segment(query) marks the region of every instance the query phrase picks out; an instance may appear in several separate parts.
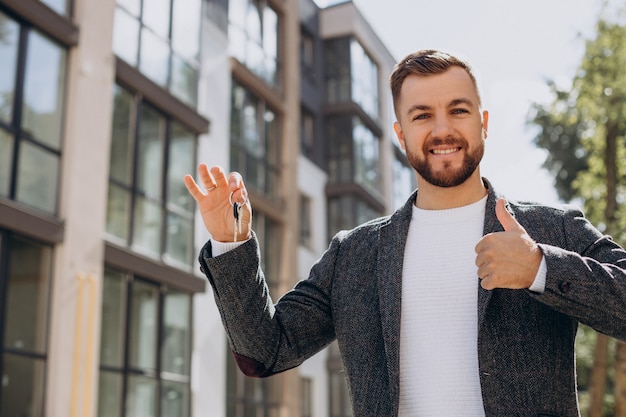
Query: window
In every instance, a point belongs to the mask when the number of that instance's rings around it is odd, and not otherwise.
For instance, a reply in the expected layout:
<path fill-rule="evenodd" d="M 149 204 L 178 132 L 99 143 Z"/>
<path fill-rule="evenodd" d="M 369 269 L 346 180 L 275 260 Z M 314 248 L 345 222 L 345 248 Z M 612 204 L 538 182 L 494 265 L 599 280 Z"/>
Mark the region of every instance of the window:
<path fill-rule="evenodd" d="M 103 289 L 99 387 L 98 417 L 144 416 L 165 417 L 190 417 L 191 311 L 191 295 L 144 280 L 118 270 L 107 268 L 104 276 Z"/>
<path fill-rule="evenodd" d="M 11 19 L 0 11 L 0 60 L 2 67 L 0 74 L 0 195 L 54 215 L 57 211 L 59 188 L 59 178 L 64 110 L 66 66 L 66 50 L 36 30 Z"/>
<path fill-rule="evenodd" d="M 279 77 L 278 34 L 279 28 L 278 15 L 268 4 L 267 0 L 231 0 L 229 4 L 229 45 L 231 54 L 254 73 L 270 85 L 279 88 Z"/>
<path fill-rule="evenodd" d="M 361 107 L 372 119 L 377 120 L 379 115 L 378 82 L 378 70 L 376 65 L 365 51 L 359 42 L 352 38 L 350 45 L 352 92 L 351 97 L 353 101 L 361 106 Z"/>
<path fill-rule="evenodd" d="M 336 342 L 330 345 L 329 350 L 328 362 L 329 376 L 329 385 L 330 417 L 352 417 L 352 411 L 348 389 L 348 385 L 345 376 L 345 372 L 343 369 L 339 349 Z"/>
<path fill-rule="evenodd" d="M 300 245 L 308 248 L 312 247 L 312 203 L 310 198 L 302 194 L 300 196 Z"/>
<path fill-rule="evenodd" d="M 303 108 L 301 111 L 300 128 L 301 149 L 301 153 L 311 159 L 313 158 L 315 149 L 315 120 L 314 115 L 310 112 Z"/>
<path fill-rule="evenodd" d="M 311 378 L 301 378 L 301 417 L 313 417 L 313 382 Z"/>
<path fill-rule="evenodd" d="M 206 16 L 220 29 L 225 33 L 229 32 L 228 31 L 228 6 L 229 0 L 205 0 L 205 6 Z"/>
<path fill-rule="evenodd" d="M 282 390 L 282 379 L 279 375 L 269 378 L 253 378 L 247 377 L 240 372 L 230 351 L 227 355 L 227 406 L 226 417 L 254 417 L 258 416 L 269 417 L 278 417 L 280 409 L 280 394 Z"/>
<path fill-rule="evenodd" d="M 329 146 L 329 172 L 331 182 L 337 183 L 354 182 L 360 185 L 374 196 L 379 196 L 380 181 L 381 175 L 379 164 L 379 140 L 361 121 L 359 117 L 346 115 L 327 117 L 327 135 Z"/>
<path fill-rule="evenodd" d="M 381 173 L 379 167 L 379 139 L 362 123 L 358 117 L 353 117 L 353 128 L 352 133 L 354 144 L 354 181 L 368 190 L 368 192 L 374 195 L 379 195 Z"/>
<path fill-rule="evenodd" d="M 1 334 L 2 360 L 0 367 L 3 382 L 0 391 L 0 415 L 13 416 L 23 415 L 34 416 L 43 415 L 45 388 L 44 384 L 46 371 L 49 304 L 51 281 L 50 275 L 52 251 L 51 247 L 15 235 L 2 233 L 0 237 L 0 278 L 3 290 L 1 304 L 5 307 L 1 325 L 5 331 Z"/>
<path fill-rule="evenodd" d="M 330 404 L 330 417 L 352 417 L 352 412 L 346 382 L 343 373 L 339 372 L 332 372 L 329 376 Z"/>
<path fill-rule="evenodd" d="M 380 216 L 381 214 L 366 203 L 351 195 L 346 195 L 342 196 L 329 198 L 328 205 L 328 218 L 329 236 L 334 236 L 338 231 L 343 230 L 351 229 L 365 222 Z"/>
<path fill-rule="evenodd" d="M 194 172 L 196 157 L 196 136 L 182 125 L 162 114 L 154 107 L 118 85 L 114 91 L 114 106 L 110 163 L 110 175 L 107 214 L 107 236 L 109 240 L 126 246 L 151 258 L 161 260 L 180 269 L 190 270 L 195 260 L 193 241 L 194 202 L 186 189 L 182 180 L 184 174 Z"/>
<path fill-rule="evenodd" d="M 393 208 L 394 210 L 405 204 L 411 192 L 417 188 L 417 182 L 415 172 L 411 167 L 396 157 L 393 161 L 392 169 L 393 173 L 393 186 L 392 190 Z"/>
<path fill-rule="evenodd" d="M 311 81 L 316 81 L 315 64 L 315 41 L 313 36 L 303 29 L 301 30 L 300 49 L 300 57 L 302 72 L 303 76 L 307 77 Z"/>
<path fill-rule="evenodd" d="M 379 120 L 378 73 L 378 68 L 358 41 L 352 38 L 337 38 L 326 42 L 326 59 L 327 99 L 330 104 L 352 101 L 357 104 L 375 121 Z"/>
<path fill-rule="evenodd" d="M 266 102 L 255 96 L 233 80 L 231 104 L 231 169 L 239 171 L 246 180 L 246 185 L 253 188 L 258 192 L 270 199 L 280 198 L 280 122 L 275 112 L 271 110 Z"/>
<path fill-rule="evenodd" d="M 328 103 L 332 104 L 348 102 L 351 98 L 351 79 L 349 58 L 350 56 L 350 38 L 338 38 L 327 41 L 324 48 L 326 56 L 325 65 L 326 63 L 326 95 Z"/>
<path fill-rule="evenodd" d="M 201 8 L 201 0 L 153 0 L 149 1 L 131 0 L 118 0 L 115 14 L 113 38 L 113 48 L 116 55 L 141 72 L 157 84 L 165 88 L 180 100 L 195 109 L 197 102 L 197 90 L 199 65 Z"/>

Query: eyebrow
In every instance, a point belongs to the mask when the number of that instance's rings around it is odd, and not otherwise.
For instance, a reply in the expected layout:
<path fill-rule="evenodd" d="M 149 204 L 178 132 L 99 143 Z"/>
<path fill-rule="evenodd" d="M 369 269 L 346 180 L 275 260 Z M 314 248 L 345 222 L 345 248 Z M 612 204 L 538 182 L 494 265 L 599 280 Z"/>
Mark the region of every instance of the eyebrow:
<path fill-rule="evenodd" d="M 470 106 L 476 105 L 473 101 L 467 98 L 458 98 L 454 99 L 448 103 L 447 108 L 452 108 L 457 106 L 463 104 Z M 423 104 L 413 104 L 407 111 L 407 115 L 417 110 L 424 111 L 432 110 L 432 106 L 427 105 Z"/>

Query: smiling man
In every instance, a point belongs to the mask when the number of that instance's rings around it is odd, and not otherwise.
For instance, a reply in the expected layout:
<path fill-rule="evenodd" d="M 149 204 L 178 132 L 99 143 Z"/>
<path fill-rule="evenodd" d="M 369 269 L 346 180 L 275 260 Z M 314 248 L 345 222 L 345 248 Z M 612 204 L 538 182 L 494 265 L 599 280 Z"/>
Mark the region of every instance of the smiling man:
<path fill-rule="evenodd" d="M 441 51 L 421 50 L 400 61 L 389 78 L 397 120 L 393 128 L 417 176 L 418 188 L 395 213 L 337 234 L 306 280 L 302 281 L 275 303 L 270 298 L 261 264 L 257 238 L 251 227 L 251 208 L 242 178 L 236 171 L 227 175 L 221 167 L 198 166 L 204 193 L 189 174 L 184 182 L 197 203 L 205 224 L 212 237 L 201 251 L 199 262 L 210 283 L 238 366 L 248 376 L 266 377 L 295 367 L 337 339 L 341 353 L 355 416 L 503 417 L 528 416 L 578 416 L 573 342 L 579 322 L 626 341 L 626 251 L 592 226 L 578 209 L 506 201 L 479 172 L 488 128 L 488 112 L 483 110 L 476 79 L 469 64 Z M 234 223 L 232 202 L 242 206 Z"/>

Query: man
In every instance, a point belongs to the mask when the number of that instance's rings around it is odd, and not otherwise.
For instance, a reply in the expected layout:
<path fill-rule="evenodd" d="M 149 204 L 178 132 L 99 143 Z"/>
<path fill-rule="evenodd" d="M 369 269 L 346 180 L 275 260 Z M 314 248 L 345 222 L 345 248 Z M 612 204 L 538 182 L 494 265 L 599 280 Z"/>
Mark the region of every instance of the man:
<path fill-rule="evenodd" d="M 626 340 L 626 252 L 589 224 L 578 210 L 505 201 L 479 173 L 488 126 L 488 111 L 483 111 L 476 80 L 469 64 L 442 52 L 427 50 L 406 56 L 395 68 L 390 81 L 397 120 L 393 129 L 417 175 L 418 189 L 396 213 L 337 234 L 308 277 L 273 305 L 261 270 L 257 239 L 250 228 L 251 210 L 242 178 L 235 172 L 227 176 L 220 167 L 199 166 L 200 180 L 208 191 L 204 194 L 189 175 L 184 182 L 199 205 L 204 222 L 213 237 L 201 251 L 200 263 L 211 284 L 238 365 L 246 375 L 265 377 L 297 366 L 337 338 L 356 416 L 578 416 L 573 343 L 579 321 L 611 336 Z M 239 224 L 234 220 L 232 203 L 243 207 L 238 212 Z"/>

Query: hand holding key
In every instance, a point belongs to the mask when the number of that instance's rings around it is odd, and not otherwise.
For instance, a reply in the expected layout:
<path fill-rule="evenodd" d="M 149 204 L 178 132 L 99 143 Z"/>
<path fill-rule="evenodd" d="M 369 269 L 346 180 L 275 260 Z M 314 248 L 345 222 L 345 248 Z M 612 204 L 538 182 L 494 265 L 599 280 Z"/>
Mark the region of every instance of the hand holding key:
<path fill-rule="evenodd" d="M 214 240 L 225 242 L 229 242 L 245 240 L 251 236 L 251 208 L 248 198 L 248 194 L 240 174 L 232 171 L 227 177 L 223 169 L 218 166 L 213 166 L 210 170 L 206 164 L 200 164 L 198 170 L 200 181 L 206 190 L 205 194 L 190 174 L 184 177 L 184 182 L 189 192 L 197 203 L 205 226 Z"/>

